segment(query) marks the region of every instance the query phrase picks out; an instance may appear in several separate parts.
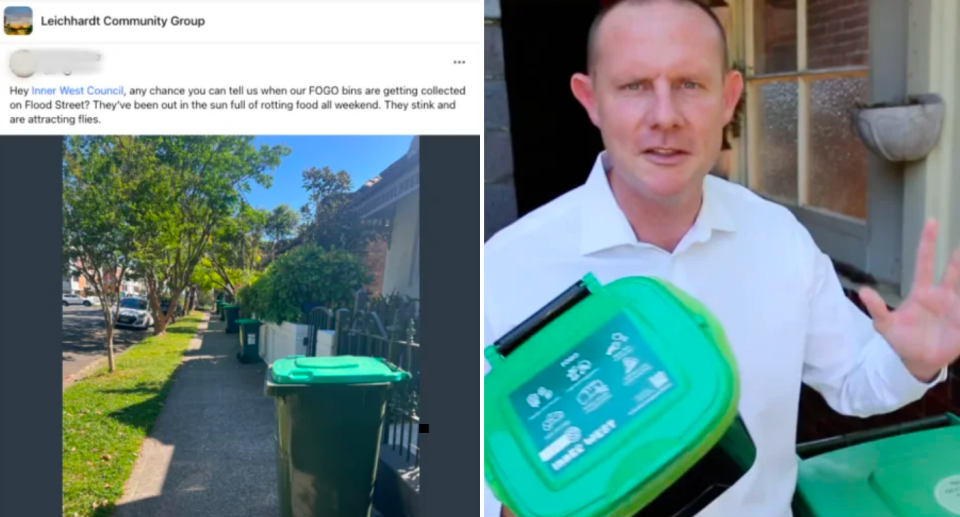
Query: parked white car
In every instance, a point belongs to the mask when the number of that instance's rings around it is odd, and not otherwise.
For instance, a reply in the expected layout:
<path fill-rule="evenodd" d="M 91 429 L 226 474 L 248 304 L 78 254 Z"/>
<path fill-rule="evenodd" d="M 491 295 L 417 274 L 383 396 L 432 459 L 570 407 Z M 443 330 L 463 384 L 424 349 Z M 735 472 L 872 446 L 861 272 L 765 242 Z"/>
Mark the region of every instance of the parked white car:
<path fill-rule="evenodd" d="M 62 294 L 63 299 L 62 304 L 64 306 L 78 305 L 82 305 L 88 307 L 93 305 L 92 301 L 84 297 L 74 294 L 71 293 L 67 294 Z"/>
<path fill-rule="evenodd" d="M 129 327 L 144 330 L 154 325 L 154 321 L 149 309 L 149 305 L 147 299 L 136 297 L 130 297 L 120 300 L 119 313 L 115 317 L 116 322 L 115 326 L 122 327 Z"/>

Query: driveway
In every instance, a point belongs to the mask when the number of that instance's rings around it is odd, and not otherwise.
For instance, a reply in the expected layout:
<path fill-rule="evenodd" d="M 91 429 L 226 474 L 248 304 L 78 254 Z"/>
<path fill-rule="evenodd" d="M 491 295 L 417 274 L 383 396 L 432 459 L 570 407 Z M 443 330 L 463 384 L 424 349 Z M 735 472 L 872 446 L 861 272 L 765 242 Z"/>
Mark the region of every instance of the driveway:
<path fill-rule="evenodd" d="M 102 309 L 98 306 L 88 307 L 78 306 L 62 307 L 63 313 L 62 325 L 63 373 L 64 378 L 79 371 L 94 361 L 107 355 L 106 344 L 106 331 Z M 140 341 L 151 334 L 152 330 L 144 331 L 130 330 L 117 328 L 114 334 L 114 351 L 117 353 Z"/>

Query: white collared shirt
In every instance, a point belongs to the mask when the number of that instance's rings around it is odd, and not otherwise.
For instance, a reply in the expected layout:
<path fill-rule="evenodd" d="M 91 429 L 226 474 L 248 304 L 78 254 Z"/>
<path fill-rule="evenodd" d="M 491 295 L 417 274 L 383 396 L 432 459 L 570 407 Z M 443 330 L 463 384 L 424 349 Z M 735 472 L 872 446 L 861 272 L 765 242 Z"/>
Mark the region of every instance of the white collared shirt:
<path fill-rule="evenodd" d="M 600 154 L 586 183 L 530 213 L 491 238 L 484 247 L 484 342 L 488 345 L 590 272 L 603 284 L 628 276 L 656 276 L 670 281 L 702 302 L 721 322 L 737 361 L 742 384 L 739 410 L 757 446 L 757 463 L 740 481 L 700 513 L 699 517 L 788 517 L 797 477 L 796 434 L 801 383 L 818 390 L 833 409 L 845 415 L 866 416 L 893 411 L 919 399 L 928 389 L 946 378 L 946 368 L 932 384 L 923 384 L 913 377 L 893 350 L 873 328 L 871 320 L 845 297 L 831 262 L 789 210 L 762 198 L 744 187 L 709 175 L 704 180 L 704 197 L 697 220 L 672 253 L 639 241 L 615 201 L 606 176 L 604 152 Z M 485 517 L 499 517 L 500 505 L 485 486 Z"/>

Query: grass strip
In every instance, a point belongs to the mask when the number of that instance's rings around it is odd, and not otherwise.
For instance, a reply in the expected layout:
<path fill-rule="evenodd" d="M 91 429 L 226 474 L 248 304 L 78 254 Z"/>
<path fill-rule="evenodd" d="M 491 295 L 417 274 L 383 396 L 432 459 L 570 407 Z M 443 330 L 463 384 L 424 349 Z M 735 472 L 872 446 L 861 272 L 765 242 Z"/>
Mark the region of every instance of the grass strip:
<path fill-rule="evenodd" d="M 63 395 L 63 516 L 68 517 L 107 517 L 112 515 L 114 504 L 121 498 L 124 484 L 131 472 L 143 440 L 151 432 L 171 385 L 171 377 L 181 363 L 200 322 L 203 313 L 195 312 L 169 326 L 165 334 L 149 337 L 116 358 L 116 372 L 110 374 L 105 366 L 86 378 L 67 388 Z"/>

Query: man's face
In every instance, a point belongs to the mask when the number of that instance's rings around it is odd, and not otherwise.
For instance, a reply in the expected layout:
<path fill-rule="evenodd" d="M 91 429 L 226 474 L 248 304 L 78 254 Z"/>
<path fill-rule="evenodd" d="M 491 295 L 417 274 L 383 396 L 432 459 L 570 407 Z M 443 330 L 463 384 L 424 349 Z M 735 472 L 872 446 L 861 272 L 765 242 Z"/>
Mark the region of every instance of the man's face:
<path fill-rule="evenodd" d="M 693 7 L 662 2 L 641 6 L 622 6 L 604 18 L 597 36 L 594 69 L 590 76 L 577 75 L 573 80 L 574 92 L 600 130 L 615 173 L 630 186 L 648 196 L 664 200 L 678 200 L 693 192 L 715 163 L 721 148 L 723 127 L 729 122 L 742 88 L 742 79 L 737 72 L 724 73 L 722 37 L 708 16 Z"/>

